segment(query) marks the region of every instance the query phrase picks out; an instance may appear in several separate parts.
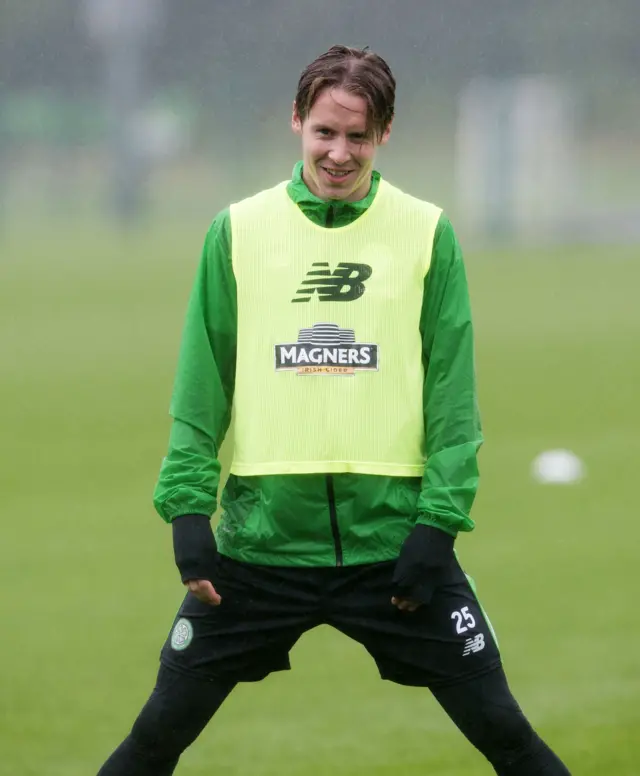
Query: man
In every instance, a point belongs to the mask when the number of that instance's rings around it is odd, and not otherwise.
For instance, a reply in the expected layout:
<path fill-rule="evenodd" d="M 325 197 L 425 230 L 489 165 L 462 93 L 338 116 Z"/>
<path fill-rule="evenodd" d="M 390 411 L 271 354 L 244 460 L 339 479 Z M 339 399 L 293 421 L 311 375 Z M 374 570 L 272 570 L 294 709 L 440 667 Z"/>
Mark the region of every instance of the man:
<path fill-rule="evenodd" d="M 174 425 L 155 495 L 156 509 L 172 525 L 176 563 L 188 592 L 164 648 L 156 688 L 124 741 L 100 771 L 101 776 L 164 776 L 173 773 L 182 752 L 194 741 L 235 685 L 289 668 L 288 652 L 302 633 L 318 624 L 329 623 L 366 647 L 386 680 L 429 688 L 459 728 L 502 776 L 565 775 L 569 772 L 532 729 L 509 691 L 493 632 L 453 551 L 456 534 L 474 528 L 469 513 L 478 484 L 477 453 L 482 440 L 477 408 L 470 308 L 462 256 L 450 223 L 438 207 L 406 195 L 373 170 L 375 151 L 390 138 L 396 83 L 386 62 L 370 51 L 336 46 L 313 62 L 300 77 L 291 126 L 302 139 L 303 158 L 289 181 L 237 204 L 217 216 L 209 232 L 188 309 L 171 409 Z M 234 457 L 222 500 L 223 513 L 215 538 L 209 521 L 216 508 L 220 469 L 218 453 L 234 410 Z"/>

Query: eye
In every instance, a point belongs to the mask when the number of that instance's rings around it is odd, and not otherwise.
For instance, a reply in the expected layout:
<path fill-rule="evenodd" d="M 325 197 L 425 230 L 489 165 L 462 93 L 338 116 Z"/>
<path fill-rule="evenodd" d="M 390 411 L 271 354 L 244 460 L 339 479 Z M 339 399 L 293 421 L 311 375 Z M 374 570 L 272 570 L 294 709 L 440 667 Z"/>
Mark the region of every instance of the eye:
<path fill-rule="evenodd" d="M 324 136 L 328 136 L 331 134 L 331 130 L 327 128 L 319 128 L 317 131 L 318 134 Z"/>

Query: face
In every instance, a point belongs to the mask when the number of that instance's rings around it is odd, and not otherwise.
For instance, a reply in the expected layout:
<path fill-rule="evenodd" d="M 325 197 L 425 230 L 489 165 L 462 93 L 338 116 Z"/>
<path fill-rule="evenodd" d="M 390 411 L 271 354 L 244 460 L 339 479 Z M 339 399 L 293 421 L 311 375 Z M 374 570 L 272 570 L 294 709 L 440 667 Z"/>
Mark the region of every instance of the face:
<path fill-rule="evenodd" d="M 303 180 L 314 195 L 326 200 L 356 201 L 365 197 L 369 190 L 376 148 L 387 142 L 390 132 L 390 127 L 379 140 L 367 134 L 367 104 L 365 99 L 339 88 L 331 88 L 320 93 L 304 121 L 299 116 L 294 103 L 292 128 L 302 139 L 303 163 Z"/>

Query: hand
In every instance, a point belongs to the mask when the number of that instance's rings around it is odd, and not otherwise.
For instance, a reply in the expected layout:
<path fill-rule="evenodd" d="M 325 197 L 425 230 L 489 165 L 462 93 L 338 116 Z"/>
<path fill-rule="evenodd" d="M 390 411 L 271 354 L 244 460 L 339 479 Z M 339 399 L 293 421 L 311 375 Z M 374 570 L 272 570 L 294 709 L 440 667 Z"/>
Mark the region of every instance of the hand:
<path fill-rule="evenodd" d="M 391 600 L 392 604 L 396 606 L 400 611 L 404 611 L 413 612 L 417 610 L 422 604 L 418 602 L 393 596 Z"/>
<path fill-rule="evenodd" d="M 393 585 L 391 602 L 402 611 L 413 612 L 421 606 L 429 604 L 440 581 L 441 574 L 449 565 L 453 559 L 454 538 L 439 528 L 417 523 L 402 546 L 394 572 L 392 584 Z"/>
<path fill-rule="evenodd" d="M 214 587 L 213 582 L 216 578 L 218 556 L 216 543 L 209 519 L 206 515 L 189 514 L 175 518 L 172 523 L 173 531 L 173 541 L 175 561 L 182 581 L 200 601 L 216 605 L 220 604 L 220 597 Z"/>
<path fill-rule="evenodd" d="M 200 602 L 214 606 L 220 605 L 222 598 L 216 591 L 212 583 L 208 580 L 189 580 L 184 583 L 189 590 Z"/>

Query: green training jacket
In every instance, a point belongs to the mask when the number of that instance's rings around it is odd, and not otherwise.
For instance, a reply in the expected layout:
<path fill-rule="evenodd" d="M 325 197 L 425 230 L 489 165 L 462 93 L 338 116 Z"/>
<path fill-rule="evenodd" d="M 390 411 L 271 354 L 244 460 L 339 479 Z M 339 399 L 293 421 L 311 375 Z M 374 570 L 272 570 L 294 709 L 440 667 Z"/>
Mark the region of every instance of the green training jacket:
<path fill-rule="evenodd" d="M 427 460 L 422 478 L 345 474 L 229 476 L 221 497 L 222 514 L 215 533 L 220 553 L 240 561 L 266 565 L 303 566 L 351 565 L 393 560 L 416 522 L 434 526 L 454 536 L 475 526 L 469 514 L 478 486 L 477 454 L 482 442 L 475 377 L 473 330 L 466 276 L 460 247 L 448 218 L 442 213 L 436 230 L 431 263 L 425 279 L 420 328 L 425 376 L 423 396 Z M 170 411 L 173 420 L 167 455 L 163 460 L 154 495 L 154 507 L 167 523 L 184 514 L 215 514 L 222 466 L 217 455 L 230 425 L 234 392 L 237 322 L 236 286 L 231 259 L 231 225 L 229 208 L 217 214 L 207 234 L 200 263 L 188 305 Z M 323 201 L 312 194 L 302 180 L 302 162 L 297 163 L 287 190 L 291 198 L 310 220 L 329 229 L 343 226 L 362 216 L 376 196 L 380 175 L 374 171 L 370 193 L 359 202 Z"/>

